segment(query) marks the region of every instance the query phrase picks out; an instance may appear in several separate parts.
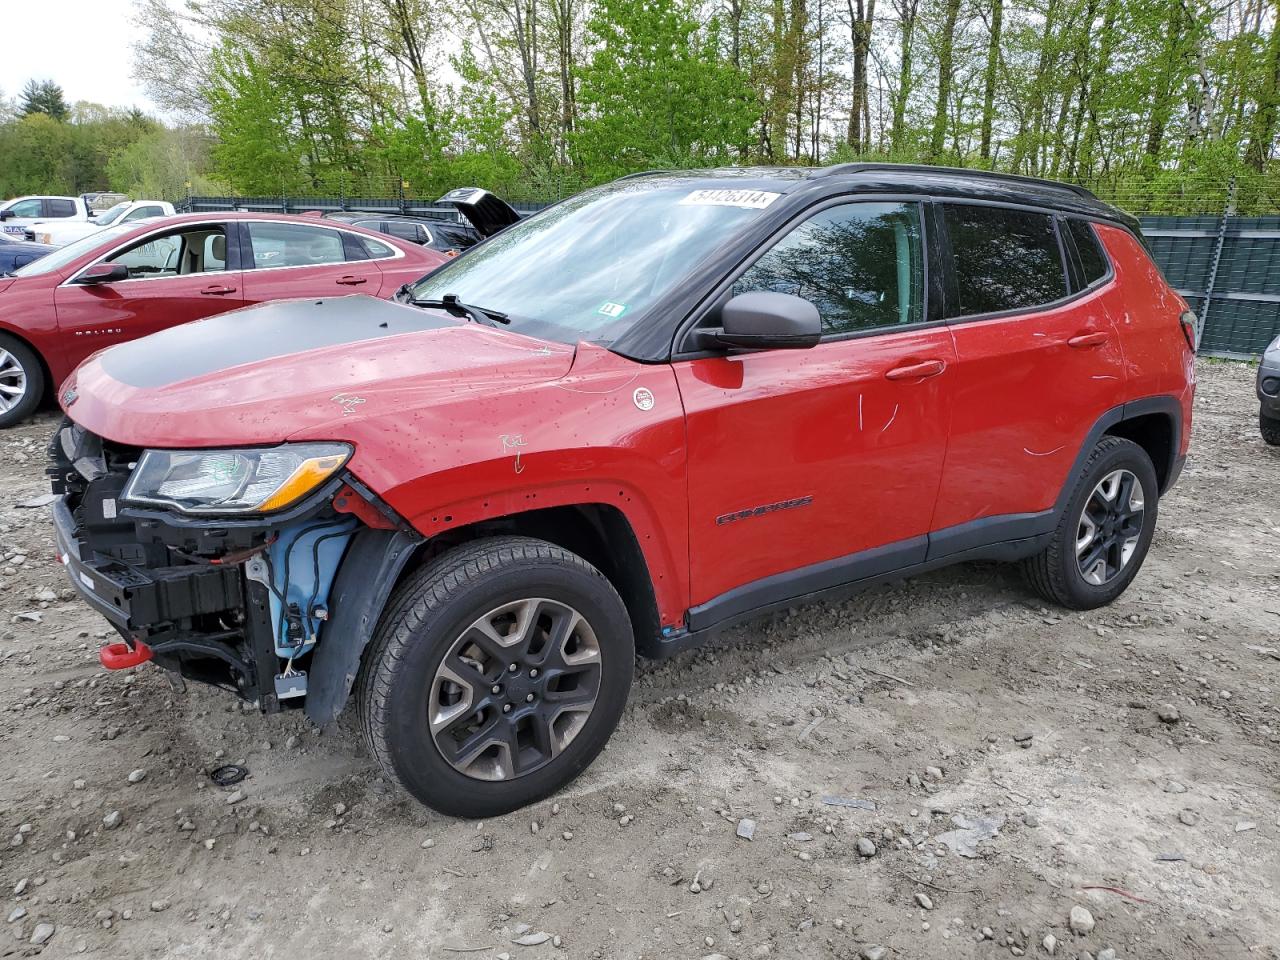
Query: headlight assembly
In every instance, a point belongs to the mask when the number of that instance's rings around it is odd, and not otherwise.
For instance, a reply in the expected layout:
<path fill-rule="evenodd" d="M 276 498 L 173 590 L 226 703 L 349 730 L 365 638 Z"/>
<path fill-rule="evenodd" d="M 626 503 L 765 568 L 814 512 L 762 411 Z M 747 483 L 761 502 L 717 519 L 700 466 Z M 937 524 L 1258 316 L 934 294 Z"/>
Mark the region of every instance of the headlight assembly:
<path fill-rule="evenodd" d="M 200 451 L 145 450 L 120 497 L 132 504 L 170 507 L 186 514 L 263 514 L 293 505 L 334 475 L 350 457 L 352 447 L 339 443 L 299 443 L 267 448 L 224 449 Z"/>

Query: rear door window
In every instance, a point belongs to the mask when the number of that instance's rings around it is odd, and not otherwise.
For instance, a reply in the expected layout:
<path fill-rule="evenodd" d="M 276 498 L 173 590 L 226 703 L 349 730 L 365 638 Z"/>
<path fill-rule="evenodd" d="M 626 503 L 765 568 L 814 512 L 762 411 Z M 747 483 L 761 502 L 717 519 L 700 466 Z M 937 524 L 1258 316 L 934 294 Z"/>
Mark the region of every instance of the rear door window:
<path fill-rule="evenodd" d="M 1064 263 L 1053 218 L 1048 214 L 998 207 L 948 203 L 943 205 L 953 262 L 958 303 L 953 315 L 966 316 L 1036 308 L 1064 298 L 1068 292 Z"/>
<path fill-rule="evenodd" d="M 258 269 L 281 267 L 322 265 L 345 262 L 346 258 L 342 237 L 337 230 L 299 224 L 250 221 L 247 225 L 253 251 L 253 266 Z"/>
<path fill-rule="evenodd" d="M 419 224 L 407 221 L 389 221 L 385 223 L 385 232 L 392 236 L 408 241 L 417 243 L 422 242 Z"/>
<path fill-rule="evenodd" d="M 46 209 L 44 215 L 51 218 L 69 218 L 77 215 L 76 203 L 70 199 L 51 198 L 44 201 Z"/>

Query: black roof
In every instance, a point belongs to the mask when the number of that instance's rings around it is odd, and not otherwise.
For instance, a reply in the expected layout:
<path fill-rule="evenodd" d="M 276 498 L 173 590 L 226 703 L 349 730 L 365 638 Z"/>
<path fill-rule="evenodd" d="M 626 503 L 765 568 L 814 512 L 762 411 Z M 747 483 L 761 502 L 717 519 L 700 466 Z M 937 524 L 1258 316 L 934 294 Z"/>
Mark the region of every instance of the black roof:
<path fill-rule="evenodd" d="M 973 199 L 1047 207 L 1068 213 L 1120 222 L 1137 231 L 1137 223 L 1131 216 L 1101 201 L 1089 190 L 1080 186 L 1047 179 L 975 169 L 881 162 L 853 162 L 821 167 L 735 167 L 679 171 L 650 171 L 621 178 L 625 180 L 645 178 L 716 182 L 732 179 L 735 186 L 745 189 L 767 189 L 785 193 L 797 193 L 825 184 L 846 181 L 860 192 L 890 192 Z"/>

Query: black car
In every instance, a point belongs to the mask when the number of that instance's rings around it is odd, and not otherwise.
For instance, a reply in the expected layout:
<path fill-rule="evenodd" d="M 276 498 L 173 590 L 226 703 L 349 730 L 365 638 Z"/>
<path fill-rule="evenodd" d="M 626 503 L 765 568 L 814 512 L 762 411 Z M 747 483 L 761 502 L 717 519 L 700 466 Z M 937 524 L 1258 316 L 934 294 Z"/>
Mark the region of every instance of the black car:
<path fill-rule="evenodd" d="M 31 242 L 0 234 L 0 277 L 36 260 L 55 249 L 55 247 L 49 245 Z"/>
<path fill-rule="evenodd" d="M 514 209 L 491 193 L 480 188 L 459 188 L 445 195 L 439 202 L 454 206 L 470 222 L 466 223 L 388 212 L 366 211 L 346 211 L 327 213 L 324 217 L 370 229 L 447 253 L 459 253 L 521 218 Z"/>

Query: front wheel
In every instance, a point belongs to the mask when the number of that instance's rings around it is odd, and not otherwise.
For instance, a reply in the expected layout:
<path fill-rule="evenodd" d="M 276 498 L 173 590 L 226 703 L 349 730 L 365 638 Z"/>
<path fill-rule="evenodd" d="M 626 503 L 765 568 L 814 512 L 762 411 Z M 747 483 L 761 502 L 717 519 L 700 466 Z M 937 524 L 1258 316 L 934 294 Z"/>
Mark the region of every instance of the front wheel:
<path fill-rule="evenodd" d="M 39 403 L 44 390 L 45 380 L 44 372 L 39 359 L 33 351 L 23 343 L 11 337 L 0 333 L 0 428 L 15 426 L 33 413 Z"/>
<path fill-rule="evenodd" d="M 1125 590 L 1142 565 L 1154 534 L 1158 508 L 1158 481 L 1149 456 L 1140 446 L 1124 438 L 1105 436 L 1095 445 L 1078 476 L 1068 504 L 1044 552 L 1023 561 L 1023 570 L 1030 585 L 1047 600 L 1071 609 L 1086 610 L 1109 604 Z"/>
<path fill-rule="evenodd" d="M 626 607 L 609 581 L 581 557 L 547 542 L 521 537 L 490 537 L 444 553 L 411 575 L 393 596 L 363 659 L 358 704 L 369 747 L 386 771 L 424 804 L 449 815 L 478 818 L 503 814 L 543 798 L 572 781 L 599 754 L 621 717 L 632 679 L 635 646 Z"/>
<path fill-rule="evenodd" d="M 1276 446 L 1280 446 L 1280 419 L 1271 417 L 1260 412 L 1259 417 L 1259 423 L 1261 435 L 1264 441 L 1269 445 Z"/>

